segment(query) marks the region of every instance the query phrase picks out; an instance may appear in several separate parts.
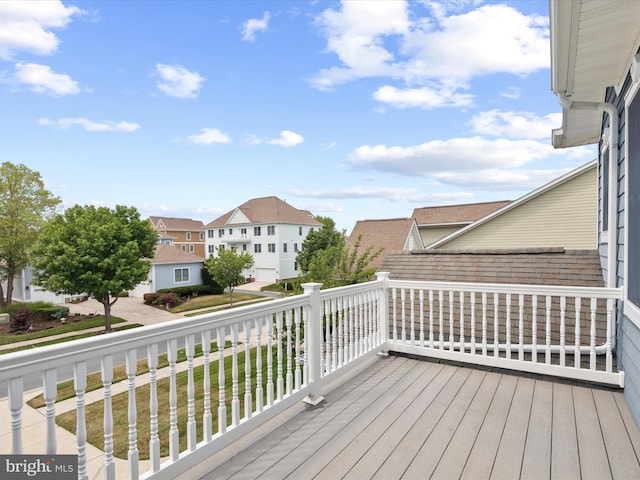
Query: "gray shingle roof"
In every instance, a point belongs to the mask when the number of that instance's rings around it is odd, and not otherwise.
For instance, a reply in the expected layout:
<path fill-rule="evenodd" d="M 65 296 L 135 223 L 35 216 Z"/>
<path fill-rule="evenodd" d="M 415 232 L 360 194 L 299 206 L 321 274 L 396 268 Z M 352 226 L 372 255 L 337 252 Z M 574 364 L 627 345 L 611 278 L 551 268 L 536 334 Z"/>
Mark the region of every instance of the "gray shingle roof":
<path fill-rule="evenodd" d="M 252 199 L 237 207 L 214 220 L 205 226 L 208 228 L 225 226 L 234 213 L 238 210 L 248 219 L 250 224 L 279 223 L 283 223 L 299 225 L 308 225 L 316 227 L 322 227 L 321 223 L 314 219 L 312 214 L 306 210 L 299 210 L 278 198 L 274 196 L 265 197 Z"/>

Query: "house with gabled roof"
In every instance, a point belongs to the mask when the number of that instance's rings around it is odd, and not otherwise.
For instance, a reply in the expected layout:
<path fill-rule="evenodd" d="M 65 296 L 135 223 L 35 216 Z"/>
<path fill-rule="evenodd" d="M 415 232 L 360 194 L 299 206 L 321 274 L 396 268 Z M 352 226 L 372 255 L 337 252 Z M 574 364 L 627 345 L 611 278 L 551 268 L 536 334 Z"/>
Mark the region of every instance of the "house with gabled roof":
<path fill-rule="evenodd" d="M 205 256 L 205 234 L 204 225 L 202 221 L 183 218 L 150 216 L 149 220 L 153 229 L 157 231 L 159 236 L 159 242 L 173 246 L 184 252 L 194 254 L 203 257 Z"/>
<path fill-rule="evenodd" d="M 579 167 L 512 202 L 508 202 L 500 208 L 428 245 L 432 249 L 493 249 L 548 248 L 560 247 L 570 250 L 595 249 L 597 241 L 597 193 L 596 184 L 597 174 L 596 161 L 594 160 Z"/>
<path fill-rule="evenodd" d="M 296 278 L 299 272 L 296 260 L 297 254 L 302 249 L 302 243 L 310 231 L 322 228 L 322 223 L 316 220 L 309 211 L 298 209 L 275 196 L 268 196 L 249 200 L 214 220 L 205 226 L 206 234 L 206 257 L 215 256 L 218 249 L 235 249 L 241 252 L 248 252 L 253 255 L 254 265 L 245 272 L 245 277 L 262 282 L 275 282 L 280 280 Z"/>
<path fill-rule="evenodd" d="M 353 249 L 358 241 L 360 241 L 359 248 L 360 254 L 370 247 L 372 252 L 382 249 L 380 255 L 370 263 L 370 267 L 378 267 L 388 253 L 395 251 L 409 251 L 424 248 L 418 227 L 414 218 L 396 218 L 394 219 L 381 219 L 361 220 L 357 221 L 348 239 L 346 244 L 348 248 Z"/>
<path fill-rule="evenodd" d="M 429 245 L 438 240 L 459 230 L 479 219 L 507 205 L 511 201 L 499 201 L 462 204 L 454 205 L 423 207 L 413 209 L 412 217 L 416 220 L 422 239 L 424 245 Z"/>

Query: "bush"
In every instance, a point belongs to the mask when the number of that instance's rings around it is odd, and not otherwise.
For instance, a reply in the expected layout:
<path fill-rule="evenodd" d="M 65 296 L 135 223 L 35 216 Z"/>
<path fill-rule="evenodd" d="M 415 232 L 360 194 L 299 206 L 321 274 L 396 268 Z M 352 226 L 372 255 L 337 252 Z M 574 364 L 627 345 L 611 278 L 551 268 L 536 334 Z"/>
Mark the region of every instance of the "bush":
<path fill-rule="evenodd" d="M 16 313 L 20 312 L 19 318 L 26 313 L 26 320 L 27 324 L 34 320 L 40 320 L 42 321 L 60 319 L 60 318 L 69 316 L 69 308 L 64 306 L 55 305 L 50 303 L 39 301 L 41 302 L 25 303 L 14 303 L 3 309 L 4 313 L 9 313 L 10 317 L 14 317 Z"/>
<path fill-rule="evenodd" d="M 204 285 L 211 288 L 211 294 L 218 295 L 224 293 L 224 287 L 219 285 L 211 276 L 209 272 L 205 267 L 201 271 L 202 280 Z"/>
<path fill-rule="evenodd" d="M 143 295 L 143 300 L 145 304 L 149 305 L 154 304 L 156 299 L 160 296 L 160 293 L 154 292 L 150 293 L 147 293 Z"/>
<path fill-rule="evenodd" d="M 12 331 L 23 330 L 27 329 L 27 323 L 31 315 L 29 308 L 23 308 L 16 309 L 11 316 L 11 320 L 10 327 Z"/>
<path fill-rule="evenodd" d="M 192 286 L 176 287 L 165 289 L 161 289 L 156 292 L 160 294 L 167 293 L 174 293 L 182 298 L 195 297 L 201 295 L 209 295 L 218 294 L 224 291 L 216 292 L 214 288 L 208 285 L 194 285 Z"/>
<path fill-rule="evenodd" d="M 174 307 L 180 303 L 180 298 L 173 292 L 169 292 L 167 293 L 163 293 L 152 303 L 156 304 L 166 306 L 170 308 Z"/>

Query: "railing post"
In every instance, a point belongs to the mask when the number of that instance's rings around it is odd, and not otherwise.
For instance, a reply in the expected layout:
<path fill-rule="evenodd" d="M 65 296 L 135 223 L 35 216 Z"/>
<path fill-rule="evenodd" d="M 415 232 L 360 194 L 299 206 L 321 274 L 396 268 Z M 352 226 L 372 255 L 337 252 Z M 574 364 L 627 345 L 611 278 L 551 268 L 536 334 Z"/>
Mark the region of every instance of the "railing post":
<path fill-rule="evenodd" d="M 318 283 L 306 283 L 302 285 L 305 294 L 309 294 L 310 298 L 309 305 L 309 317 L 307 323 L 308 331 L 305 332 L 306 342 L 308 353 L 307 357 L 308 363 L 309 383 L 311 391 L 304 401 L 312 405 L 316 405 L 323 400 L 321 384 L 322 378 L 322 372 L 321 343 L 323 340 L 322 307 L 320 297 L 320 288 L 322 284 Z"/>
<path fill-rule="evenodd" d="M 389 302 L 388 304 L 389 290 L 388 284 L 390 272 L 376 272 L 377 280 L 381 281 L 382 285 L 380 289 L 380 296 L 378 304 L 378 313 L 379 325 L 380 341 L 384 349 L 379 354 L 382 356 L 388 356 L 389 348 L 389 332 L 390 328 L 389 311 Z"/>

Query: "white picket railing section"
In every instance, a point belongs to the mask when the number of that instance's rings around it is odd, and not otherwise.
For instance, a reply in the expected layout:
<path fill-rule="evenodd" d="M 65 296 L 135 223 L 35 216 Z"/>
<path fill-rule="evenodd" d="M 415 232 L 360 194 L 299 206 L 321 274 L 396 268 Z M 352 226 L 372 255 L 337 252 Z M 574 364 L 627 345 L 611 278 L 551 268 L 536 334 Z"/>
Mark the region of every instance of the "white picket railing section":
<path fill-rule="evenodd" d="M 57 453 L 55 418 L 58 370 L 72 366 L 77 410 L 76 435 L 79 479 L 95 478 L 96 471 L 87 469 L 87 378 L 90 368 L 101 372 L 102 387 L 103 457 L 100 467 L 104 479 L 116 479 L 116 463 L 124 460 L 115 459 L 113 405 L 114 367 L 117 363 L 126 365 L 127 425 L 127 466 L 129 478 L 173 478 L 300 401 L 315 404 L 321 402 L 325 383 L 363 365 L 377 353 L 395 352 L 613 384 L 623 386 L 623 373 L 616 371 L 614 361 L 616 300 L 622 297 L 619 289 L 421 282 L 389 280 L 387 273 L 379 273 L 375 282 L 320 291 L 320 284 L 305 284 L 305 294 L 88 339 L 0 356 L 0 382 L 7 382 L 12 435 L 12 453 L 45 453 L 23 451 L 22 416 L 25 401 L 37 394 L 31 390 L 25 399 L 24 380 L 34 374 L 41 376 L 46 422 L 46 454 Z M 140 359 L 144 359 L 149 369 L 144 401 L 149 407 L 143 418 L 136 409 L 136 398 L 143 394 L 137 370 Z M 138 426 L 145 422 L 149 425 L 149 461 L 140 461 Z M 168 380 L 164 379 L 158 363 L 161 353 L 166 351 Z M 159 395 L 168 400 L 168 412 L 159 412 Z M 168 418 L 168 434 L 160 434 L 160 422 Z M 186 383 L 186 394 L 179 393 L 179 385 Z M 169 381 L 166 389 L 160 388 L 163 381 Z"/>
<path fill-rule="evenodd" d="M 422 282 L 390 280 L 387 285 L 391 292 L 391 336 L 388 350 L 449 360 L 616 385 L 622 387 L 624 383 L 623 373 L 614 370 L 615 316 L 616 300 L 622 299 L 622 290 L 617 288 L 561 287 L 557 286 Z"/>

